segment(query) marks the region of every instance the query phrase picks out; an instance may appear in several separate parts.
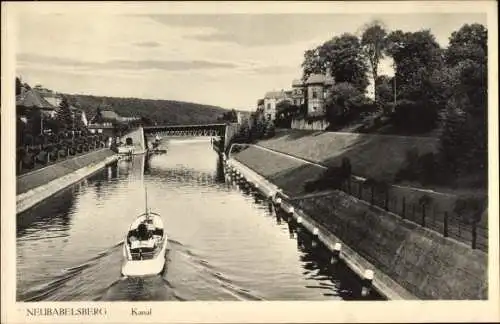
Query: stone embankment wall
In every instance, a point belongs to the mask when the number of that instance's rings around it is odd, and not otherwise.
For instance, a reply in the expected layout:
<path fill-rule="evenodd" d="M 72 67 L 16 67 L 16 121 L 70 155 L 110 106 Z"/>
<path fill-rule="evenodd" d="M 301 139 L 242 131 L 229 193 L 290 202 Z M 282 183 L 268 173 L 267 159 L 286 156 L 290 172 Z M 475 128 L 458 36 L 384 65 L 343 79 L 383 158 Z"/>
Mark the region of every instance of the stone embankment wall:
<path fill-rule="evenodd" d="M 379 285 L 389 290 L 390 294 L 404 296 L 393 292 L 402 289 L 421 299 L 487 299 L 487 254 L 469 247 L 452 239 L 442 237 L 438 234 L 413 223 L 406 221 L 395 215 L 373 207 L 353 197 L 338 191 L 332 191 L 321 194 L 306 195 L 302 189 L 305 181 L 313 179 L 322 171 L 317 168 L 308 167 L 303 161 L 251 146 L 230 154 L 231 160 L 235 160 L 246 169 L 274 184 L 276 190 L 282 189 L 293 207 L 319 224 L 332 235 L 345 243 L 360 262 L 373 267 L 376 274 L 383 278 Z"/>
<path fill-rule="evenodd" d="M 320 120 L 308 121 L 304 119 L 292 119 L 291 126 L 292 129 L 309 130 L 324 130 L 329 126 L 329 122 L 325 120 Z"/>
<path fill-rule="evenodd" d="M 69 186 L 94 173 L 105 166 L 117 160 L 119 156 L 109 149 L 103 149 L 60 162 L 18 177 L 16 180 L 16 213 L 20 213 L 30 208 L 61 190 Z"/>

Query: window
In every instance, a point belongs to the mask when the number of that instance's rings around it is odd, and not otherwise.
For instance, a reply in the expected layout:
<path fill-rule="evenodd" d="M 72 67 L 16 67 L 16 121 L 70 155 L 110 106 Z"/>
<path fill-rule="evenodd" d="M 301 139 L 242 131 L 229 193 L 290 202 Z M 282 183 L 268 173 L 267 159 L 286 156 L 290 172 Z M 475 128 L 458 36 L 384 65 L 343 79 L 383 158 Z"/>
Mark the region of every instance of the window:
<path fill-rule="evenodd" d="M 318 94 L 317 91 L 314 90 L 312 93 L 312 97 L 313 99 L 317 99 L 318 98 Z"/>
<path fill-rule="evenodd" d="M 267 110 L 270 110 L 271 109 L 271 105 L 269 102 L 267 105 Z"/>

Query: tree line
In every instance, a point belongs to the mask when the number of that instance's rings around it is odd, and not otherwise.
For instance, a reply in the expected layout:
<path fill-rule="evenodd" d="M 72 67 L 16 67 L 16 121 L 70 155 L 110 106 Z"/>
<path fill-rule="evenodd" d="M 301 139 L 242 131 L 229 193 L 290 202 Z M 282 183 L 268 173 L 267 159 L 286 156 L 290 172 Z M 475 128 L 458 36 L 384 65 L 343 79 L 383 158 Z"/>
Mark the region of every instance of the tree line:
<path fill-rule="evenodd" d="M 313 73 L 325 74 L 329 70 L 335 82 L 330 95 L 326 100 L 326 119 L 334 126 L 342 126 L 370 114 L 377 117 L 376 122 L 383 120 L 397 133 L 414 134 L 427 133 L 438 128 L 442 129 L 440 136 L 442 146 L 440 154 L 417 164 L 428 163 L 424 168 L 435 170 L 431 178 L 445 176 L 449 179 L 481 170 L 484 184 L 487 167 L 487 30 L 481 23 L 466 24 L 449 36 L 449 45 L 443 49 L 429 29 L 410 32 L 399 30 L 389 31 L 381 21 L 372 21 L 364 26 L 361 37 L 348 33 L 337 36 L 316 47 L 305 51 L 302 65 L 304 82 Z M 289 125 L 292 117 L 305 115 L 305 107 L 298 107 L 285 102 L 278 104 L 278 125 Z M 395 72 L 393 77 L 379 73 L 380 61 L 391 57 Z M 368 99 L 365 92 L 371 76 L 374 84 L 374 100 Z"/>

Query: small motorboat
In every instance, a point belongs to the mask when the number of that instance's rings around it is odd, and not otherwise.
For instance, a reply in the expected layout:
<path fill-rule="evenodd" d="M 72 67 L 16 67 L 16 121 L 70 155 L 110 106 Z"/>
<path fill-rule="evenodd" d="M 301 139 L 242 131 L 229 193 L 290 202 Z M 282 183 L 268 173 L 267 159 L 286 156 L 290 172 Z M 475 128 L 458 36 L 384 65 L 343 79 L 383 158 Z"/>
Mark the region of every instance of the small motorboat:
<path fill-rule="evenodd" d="M 146 202 L 146 212 L 138 216 L 131 225 L 125 238 L 123 251 L 124 259 L 121 272 L 123 276 L 132 277 L 155 276 L 163 272 L 167 256 L 167 249 L 168 241 L 166 232 L 164 229 L 163 222 L 159 214 L 154 213 L 148 210 Z"/>

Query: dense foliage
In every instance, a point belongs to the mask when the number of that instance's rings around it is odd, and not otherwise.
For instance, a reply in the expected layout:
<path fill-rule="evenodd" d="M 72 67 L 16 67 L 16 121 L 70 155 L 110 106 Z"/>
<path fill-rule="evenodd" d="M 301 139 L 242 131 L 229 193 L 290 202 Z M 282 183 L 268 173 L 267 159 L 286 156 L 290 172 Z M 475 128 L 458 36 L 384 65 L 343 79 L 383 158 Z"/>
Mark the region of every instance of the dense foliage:
<path fill-rule="evenodd" d="M 219 117 L 228 111 L 220 107 L 177 101 L 130 98 L 122 98 L 85 95 L 74 95 L 68 94 L 67 96 L 69 103 L 75 105 L 77 102 L 89 117 L 94 115 L 98 107 L 115 111 L 119 115 L 128 117 L 135 116 L 143 117 L 154 123 L 167 125 L 178 124 L 203 124 L 217 122 Z"/>
<path fill-rule="evenodd" d="M 364 92 L 369 82 L 367 76 L 368 66 L 364 56 L 362 46 L 359 39 L 354 35 L 346 33 L 339 36 L 335 37 L 314 49 L 305 51 L 304 60 L 302 64 L 303 70 L 303 79 L 305 80 L 312 74 L 318 73 L 325 74 L 328 69 L 336 83 L 348 82 L 361 91 Z"/>
<path fill-rule="evenodd" d="M 302 65 L 304 81 L 313 73 L 325 73 L 329 70 L 336 82 L 326 100 L 326 118 L 335 129 L 356 121 L 361 122 L 368 114 L 373 114 L 372 126 L 358 128 L 391 133 L 409 135 L 430 134 L 438 128 L 442 146 L 439 154 L 414 157 L 400 173 L 397 180 L 409 180 L 429 184 L 449 184 L 460 178 L 472 177 L 467 185 L 484 186 L 486 181 L 487 155 L 487 29 L 481 24 L 466 24 L 452 34 L 447 48 L 441 48 L 429 29 L 410 32 L 399 30 L 387 31 L 382 22 L 374 21 L 365 26 L 359 40 L 355 35 L 345 34 L 336 37 L 315 48 L 305 51 Z M 378 67 L 383 56 L 393 59 L 395 76 L 378 75 Z M 375 106 L 366 97 L 367 73 L 374 79 Z M 289 124 L 286 120 L 278 124 L 285 127 Z M 286 106 L 283 111 L 291 109 Z"/>

